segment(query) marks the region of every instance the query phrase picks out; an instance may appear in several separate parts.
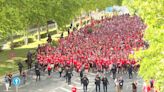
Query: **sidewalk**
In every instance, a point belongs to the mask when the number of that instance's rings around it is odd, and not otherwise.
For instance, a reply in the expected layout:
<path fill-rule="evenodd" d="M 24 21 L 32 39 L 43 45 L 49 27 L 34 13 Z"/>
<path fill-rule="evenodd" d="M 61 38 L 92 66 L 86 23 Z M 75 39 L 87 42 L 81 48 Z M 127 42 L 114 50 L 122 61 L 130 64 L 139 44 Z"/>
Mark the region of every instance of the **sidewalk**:
<path fill-rule="evenodd" d="M 0 85 L 4 83 L 4 80 L 5 76 L 6 75 L 0 77 Z M 17 71 L 13 73 L 12 72 L 13 76 L 11 77 L 14 77 L 19 76 L 19 72 Z M 34 67 L 30 70 L 28 69 L 23 71 L 27 72 L 25 73 L 29 73 L 28 72 L 33 70 L 34 68 Z"/>

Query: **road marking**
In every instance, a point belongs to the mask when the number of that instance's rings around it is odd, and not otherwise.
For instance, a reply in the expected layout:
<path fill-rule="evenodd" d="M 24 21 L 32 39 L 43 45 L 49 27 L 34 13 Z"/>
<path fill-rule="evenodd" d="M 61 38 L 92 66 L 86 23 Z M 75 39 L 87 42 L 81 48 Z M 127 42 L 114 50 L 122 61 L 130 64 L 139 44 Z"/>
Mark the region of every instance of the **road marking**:
<path fill-rule="evenodd" d="M 60 87 L 58 88 L 64 91 L 69 92 L 71 91 L 67 89 L 62 87 Z"/>
<path fill-rule="evenodd" d="M 76 85 L 81 85 L 81 83 L 76 81 L 72 81 L 72 83 L 76 84 L 74 85 L 78 84 Z"/>

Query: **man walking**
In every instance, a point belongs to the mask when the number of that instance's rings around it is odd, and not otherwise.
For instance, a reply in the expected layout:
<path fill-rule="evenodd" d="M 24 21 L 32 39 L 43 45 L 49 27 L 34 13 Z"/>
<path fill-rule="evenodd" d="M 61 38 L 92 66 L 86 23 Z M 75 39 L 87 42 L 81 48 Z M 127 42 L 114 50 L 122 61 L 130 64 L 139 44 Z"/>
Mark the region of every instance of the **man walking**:
<path fill-rule="evenodd" d="M 87 87 L 89 83 L 89 81 L 86 75 L 82 78 L 83 88 L 84 92 L 87 92 Z"/>
<path fill-rule="evenodd" d="M 23 84 L 27 83 L 26 82 L 26 73 L 24 72 L 23 71 L 22 76 Z"/>
<path fill-rule="evenodd" d="M 72 73 L 70 69 L 68 72 L 67 78 L 68 76 L 68 85 L 71 84 Z"/>
<path fill-rule="evenodd" d="M 38 79 L 38 77 L 40 81 L 40 72 L 39 68 L 37 68 L 35 69 L 36 75 L 36 82 Z"/>
<path fill-rule="evenodd" d="M 116 70 L 117 72 L 116 65 L 114 63 L 111 70 L 113 75 L 113 79 L 117 78 L 116 77 Z"/>
<path fill-rule="evenodd" d="M 62 67 L 59 67 L 59 77 L 63 76 L 62 75 L 63 70 Z"/>
<path fill-rule="evenodd" d="M 101 80 L 99 76 L 100 75 L 96 75 L 95 82 L 96 88 L 96 92 L 97 92 L 97 89 L 99 89 L 99 92 L 100 92 L 100 86 Z"/>
<path fill-rule="evenodd" d="M 28 69 L 31 69 L 32 67 L 32 53 L 29 51 L 27 54 L 27 58 L 26 62 L 28 66 Z"/>
<path fill-rule="evenodd" d="M 83 72 L 83 70 L 80 71 L 80 76 L 81 84 L 82 84 Z"/>
<path fill-rule="evenodd" d="M 109 84 L 108 80 L 106 76 L 105 75 L 102 79 L 104 92 L 107 92 L 107 85 Z"/>
<path fill-rule="evenodd" d="M 18 64 L 18 69 L 21 76 L 22 73 L 23 65 L 20 61 Z"/>
<path fill-rule="evenodd" d="M 67 66 L 65 69 L 65 76 L 64 76 L 66 79 L 66 84 L 68 81 L 68 72 L 69 70 Z"/>
<path fill-rule="evenodd" d="M 132 74 L 133 68 L 131 64 L 128 69 L 129 77 L 130 80 L 133 76 Z"/>

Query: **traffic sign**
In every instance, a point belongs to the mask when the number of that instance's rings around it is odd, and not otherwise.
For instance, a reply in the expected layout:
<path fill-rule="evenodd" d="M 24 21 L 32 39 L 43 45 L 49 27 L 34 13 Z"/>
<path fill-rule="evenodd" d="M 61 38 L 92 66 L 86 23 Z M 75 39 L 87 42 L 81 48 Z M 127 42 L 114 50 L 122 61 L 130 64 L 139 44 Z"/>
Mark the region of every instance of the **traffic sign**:
<path fill-rule="evenodd" d="M 12 84 L 13 82 L 14 86 L 19 86 L 21 81 L 19 77 L 14 77 L 16 78 L 13 78 Z"/>

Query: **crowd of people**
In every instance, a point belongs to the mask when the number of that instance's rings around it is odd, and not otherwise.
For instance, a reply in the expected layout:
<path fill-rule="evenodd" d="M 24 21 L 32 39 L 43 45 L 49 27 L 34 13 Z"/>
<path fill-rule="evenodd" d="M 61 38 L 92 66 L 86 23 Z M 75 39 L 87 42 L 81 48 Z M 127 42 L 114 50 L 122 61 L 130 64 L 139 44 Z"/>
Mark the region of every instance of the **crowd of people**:
<path fill-rule="evenodd" d="M 63 32 L 59 40 L 59 44 L 56 48 L 51 45 L 52 40 L 50 35 L 49 35 L 47 40 L 48 42 L 49 43 L 41 46 L 39 45 L 37 49 L 37 58 L 38 64 L 42 66 L 44 70 L 48 69 L 48 74 L 49 76 L 52 69 L 53 67 L 54 69 L 58 68 L 60 76 L 61 77 L 63 71 L 65 71 L 66 82 L 70 83 L 73 69 L 80 73 L 81 83 L 82 83 L 84 87 L 84 91 L 87 91 L 87 86 L 89 82 L 88 78 L 85 76 L 83 76 L 83 71 L 87 71 L 108 72 L 108 71 L 112 72 L 113 78 L 114 79 L 116 84 L 123 84 L 123 82 L 122 78 L 116 78 L 116 73 L 124 73 L 128 72 L 129 76 L 129 78 L 133 78 L 133 73 L 132 73 L 135 67 L 139 68 L 139 65 L 136 66 L 137 61 L 133 59 L 129 59 L 128 57 L 130 54 L 134 54 L 134 50 L 138 50 L 141 48 L 146 48 L 147 46 L 146 42 L 143 39 L 143 32 L 147 26 L 143 23 L 141 18 L 135 15 L 136 16 L 131 16 L 128 14 L 124 14 L 126 15 L 114 16 L 111 18 L 102 18 L 102 20 L 91 20 L 91 24 L 84 27 L 79 30 L 74 30 L 73 32 L 67 31 L 69 32 L 67 37 L 63 38 Z M 100 83 L 101 79 L 97 75 L 95 79 L 96 88 L 96 92 L 101 89 L 100 88 Z M 107 88 L 108 80 L 104 80 L 103 78 L 104 88 L 104 92 L 106 92 Z M 118 92 L 120 92 L 122 86 L 118 85 Z M 135 83 L 132 85 L 135 86 Z"/>
<path fill-rule="evenodd" d="M 67 36 L 69 37 L 61 38 L 59 41 L 59 45 L 56 47 L 54 47 L 49 44 L 44 45 L 38 47 L 37 59 L 39 63 L 40 64 L 45 65 L 52 64 L 57 65 L 55 64 L 62 65 L 73 65 L 76 67 L 77 71 L 80 71 L 81 67 L 85 64 L 84 68 L 89 69 L 89 67 L 94 67 L 99 70 L 102 71 L 104 68 L 105 70 L 110 68 L 110 65 L 115 64 L 120 68 L 126 68 L 128 63 L 130 65 L 135 65 L 136 63 L 137 62 L 133 59 L 128 58 L 129 54 L 133 54 L 134 53 L 134 49 L 138 50 L 139 48 L 143 48 L 145 43 L 143 39 L 143 32 L 146 27 L 146 26 L 141 20 L 138 16 L 131 16 L 127 14 L 128 15 L 115 16 L 111 18 L 101 19 L 103 20 L 97 21 L 92 21 L 91 25 L 85 26 L 87 27 L 81 28 L 78 32 L 77 30 L 72 32 Z M 87 30 L 91 30 L 92 32 L 91 33 Z"/>
<path fill-rule="evenodd" d="M 52 39 L 50 33 L 48 36 L 47 43 L 43 45 L 38 45 L 36 56 L 35 70 L 36 74 L 36 81 L 40 80 L 41 71 L 48 71 L 48 76 L 51 77 L 51 72 L 57 70 L 59 73 L 60 77 L 65 77 L 68 84 L 71 84 L 71 79 L 73 75 L 73 70 L 79 73 L 81 81 L 83 85 L 84 92 L 87 92 L 87 87 L 89 83 L 88 77 L 82 73 L 87 72 L 97 72 L 105 74 L 107 72 L 111 72 L 115 83 L 116 88 L 116 92 L 122 92 L 123 85 L 124 81 L 122 77 L 119 78 L 115 76 L 118 73 L 129 73 L 129 79 L 133 78 L 133 71 L 135 72 L 139 66 L 136 60 L 128 58 L 130 54 L 134 54 L 134 50 L 137 50 L 147 48 L 148 44 L 143 40 L 143 33 L 146 27 L 141 18 L 137 16 L 131 16 L 128 14 L 124 14 L 126 15 L 114 16 L 111 18 L 103 18 L 100 20 L 91 20 L 91 24 L 77 30 L 76 29 L 72 32 L 68 31 L 68 36 L 63 38 L 63 32 L 62 34 L 57 47 L 51 45 Z M 101 79 L 99 73 L 95 78 L 96 92 L 100 91 L 100 84 L 102 80 L 104 92 L 107 92 L 107 86 L 109 83 L 107 78 L 104 74 Z M 27 60 L 28 68 L 30 69 L 32 65 L 32 54 L 28 52 L 27 56 Z M 133 92 L 137 92 L 137 84 L 135 81 L 132 85 L 133 88 Z M 18 64 L 19 67 L 20 75 L 22 74 L 22 67 L 23 67 L 21 63 Z M 66 73 L 62 75 L 64 71 Z M 23 72 L 24 76 L 26 76 Z"/>

